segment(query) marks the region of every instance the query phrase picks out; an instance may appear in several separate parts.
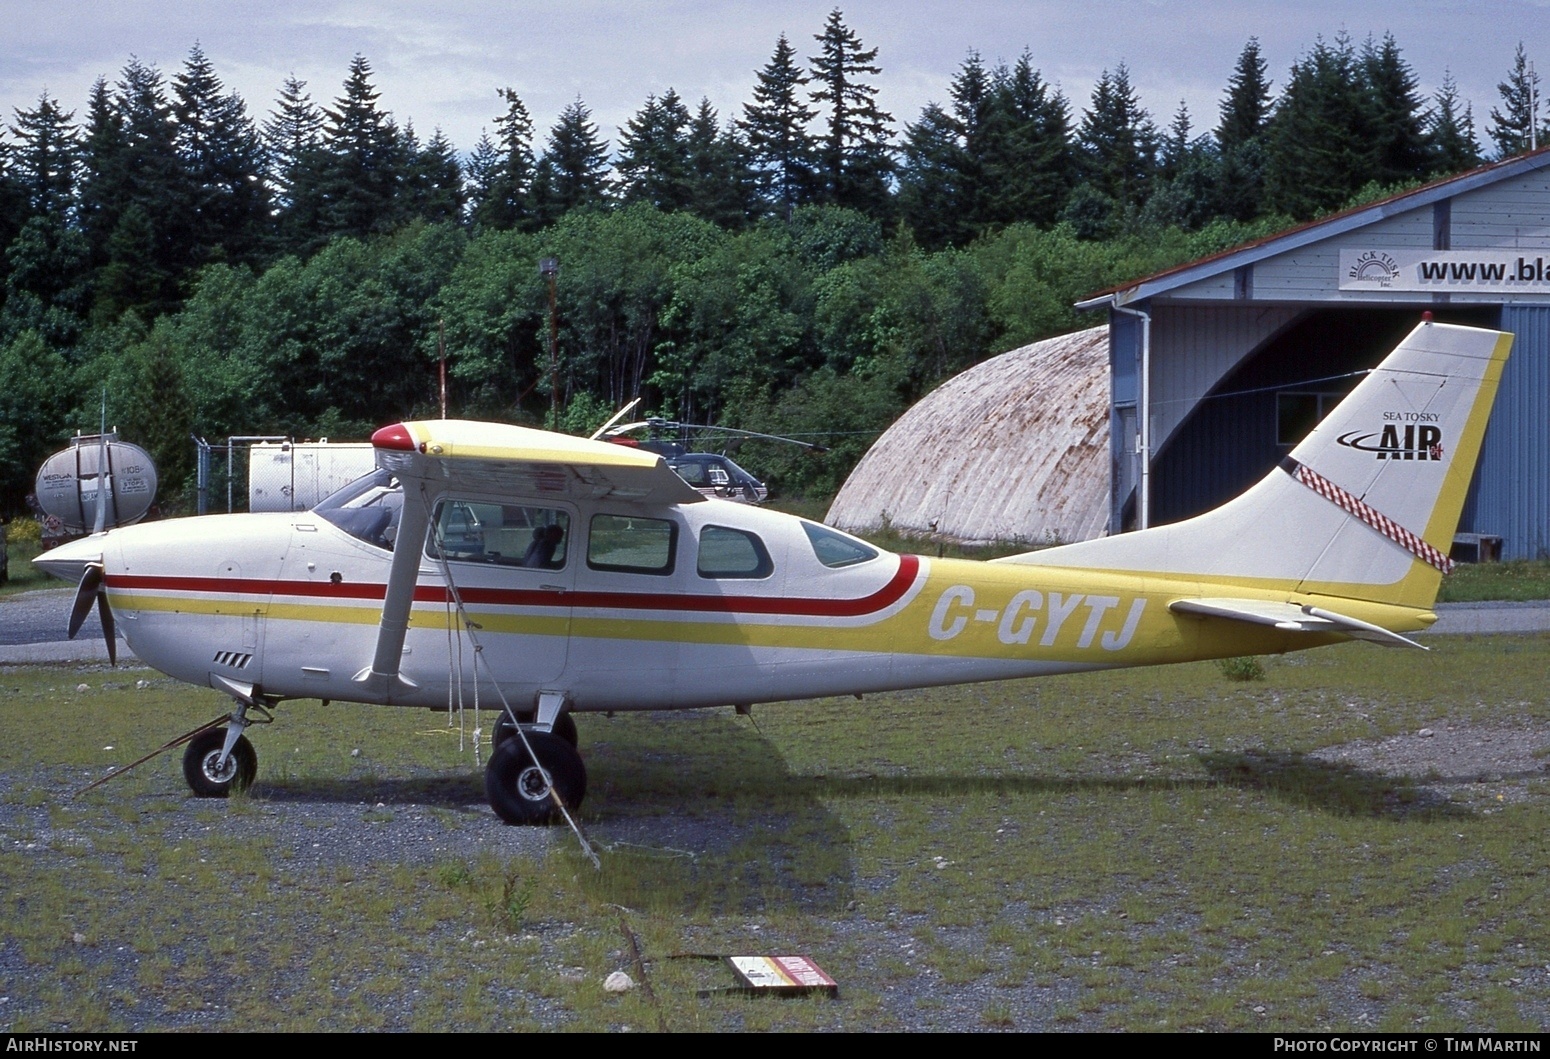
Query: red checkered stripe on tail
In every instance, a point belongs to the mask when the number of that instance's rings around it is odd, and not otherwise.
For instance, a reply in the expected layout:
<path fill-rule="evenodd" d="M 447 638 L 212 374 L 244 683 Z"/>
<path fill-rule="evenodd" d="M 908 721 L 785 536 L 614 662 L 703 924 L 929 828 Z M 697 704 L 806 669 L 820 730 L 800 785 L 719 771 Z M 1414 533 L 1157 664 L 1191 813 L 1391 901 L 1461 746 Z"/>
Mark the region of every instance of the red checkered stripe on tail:
<path fill-rule="evenodd" d="M 1419 536 L 1370 506 L 1346 490 L 1320 475 L 1304 464 L 1297 463 L 1293 475 L 1298 481 L 1343 509 L 1423 561 L 1445 574 L 1453 570 L 1456 563 Z"/>

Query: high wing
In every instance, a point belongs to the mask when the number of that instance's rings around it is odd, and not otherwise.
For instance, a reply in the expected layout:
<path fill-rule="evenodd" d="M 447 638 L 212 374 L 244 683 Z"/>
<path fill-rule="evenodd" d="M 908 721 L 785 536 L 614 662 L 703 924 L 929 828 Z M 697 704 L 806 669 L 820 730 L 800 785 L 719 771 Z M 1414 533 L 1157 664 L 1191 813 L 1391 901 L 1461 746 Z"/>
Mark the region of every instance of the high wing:
<path fill-rule="evenodd" d="M 706 499 L 672 471 L 658 454 L 518 426 L 455 420 L 437 420 L 395 424 L 380 429 L 372 436 L 380 467 L 393 471 L 404 485 L 404 504 L 397 539 L 408 544 L 424 541 L 429 525 L 431 500 L 449 487 L 506 494 L 585 500 L 602 498 L 650 505 L 699 503 Z M 356 682 L 391 699 L 394 687 L 407 683 L 399 670 L 422 559 L 418 545 L 395 548 L 372 664 L 355 675 Z"/>
<path fill-rule="evenodd" d="M 455 420 L 398 423 L 378 430 L 371 439 L 378 452 L 378 465 L 392 470 L 406 483 L 417 480 L 516 495 L 546 495 L 576 500 L 607 498 L 649 504 L 695 503 L 705 500 L 655 453 L 518 426 Z"/>

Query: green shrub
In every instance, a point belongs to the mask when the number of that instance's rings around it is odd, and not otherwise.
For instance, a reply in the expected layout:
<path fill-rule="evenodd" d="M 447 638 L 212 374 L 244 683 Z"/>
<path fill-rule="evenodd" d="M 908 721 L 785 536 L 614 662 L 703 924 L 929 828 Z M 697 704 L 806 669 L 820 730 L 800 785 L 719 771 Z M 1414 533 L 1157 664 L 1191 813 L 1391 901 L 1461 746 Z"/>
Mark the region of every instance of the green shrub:
<path fill-rule="evenodd" d="M 1262 680 L 1265 675 L 1264 666 L 1257 657 L 1230 657 L 1216 660 L 1216 664 L 1224 676 L 1230 680 L 1244 682 Z"/>

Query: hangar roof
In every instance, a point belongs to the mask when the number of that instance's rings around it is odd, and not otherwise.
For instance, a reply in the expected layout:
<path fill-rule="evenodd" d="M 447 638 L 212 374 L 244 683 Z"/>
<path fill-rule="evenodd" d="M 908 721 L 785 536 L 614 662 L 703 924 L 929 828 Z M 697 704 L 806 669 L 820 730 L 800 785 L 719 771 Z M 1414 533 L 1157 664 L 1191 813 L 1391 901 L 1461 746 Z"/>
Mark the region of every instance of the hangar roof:
<path fill-rule="evenodd" d="M 1031 344 L 983 362 L 948 380 L 909 410 L 877 440 L 838 493 L 825 521 L 851 531 L 872 531 L 886 524 L 904 533 L 974 543 L 1017 540 L 1035 544 L 1085 540 L 1105 534 L 1109 515 L 1109 388 L 1108 327 L 1098 327 Z"/>
<path fill-rule="evenodd" d="M 1529 177 L 1550 167 L 1550 145 L 1537 151 L 1516 156 L 1298 226 L 1265 238 L 1094 293 L 1076 304 L 1077 308 L 1094 308 L 1110 304 L 1122 306 L 1165 295 L 1199 281 L 1289 253 L 1473 191 L 1518 178 Z"/>

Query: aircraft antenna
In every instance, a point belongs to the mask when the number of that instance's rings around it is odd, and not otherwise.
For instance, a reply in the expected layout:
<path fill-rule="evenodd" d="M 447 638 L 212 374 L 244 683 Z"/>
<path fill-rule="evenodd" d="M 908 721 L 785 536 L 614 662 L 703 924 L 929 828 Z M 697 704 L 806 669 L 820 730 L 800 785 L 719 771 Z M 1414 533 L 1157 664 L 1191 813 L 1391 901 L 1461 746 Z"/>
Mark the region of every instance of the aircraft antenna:
<path fill-rule="evenodd" d="M 639 405 L 641 398 L 637 396 L 624 406 L 590 436 L 588 440 L 597 440 L 601 437 L 612 427 Z"/>

